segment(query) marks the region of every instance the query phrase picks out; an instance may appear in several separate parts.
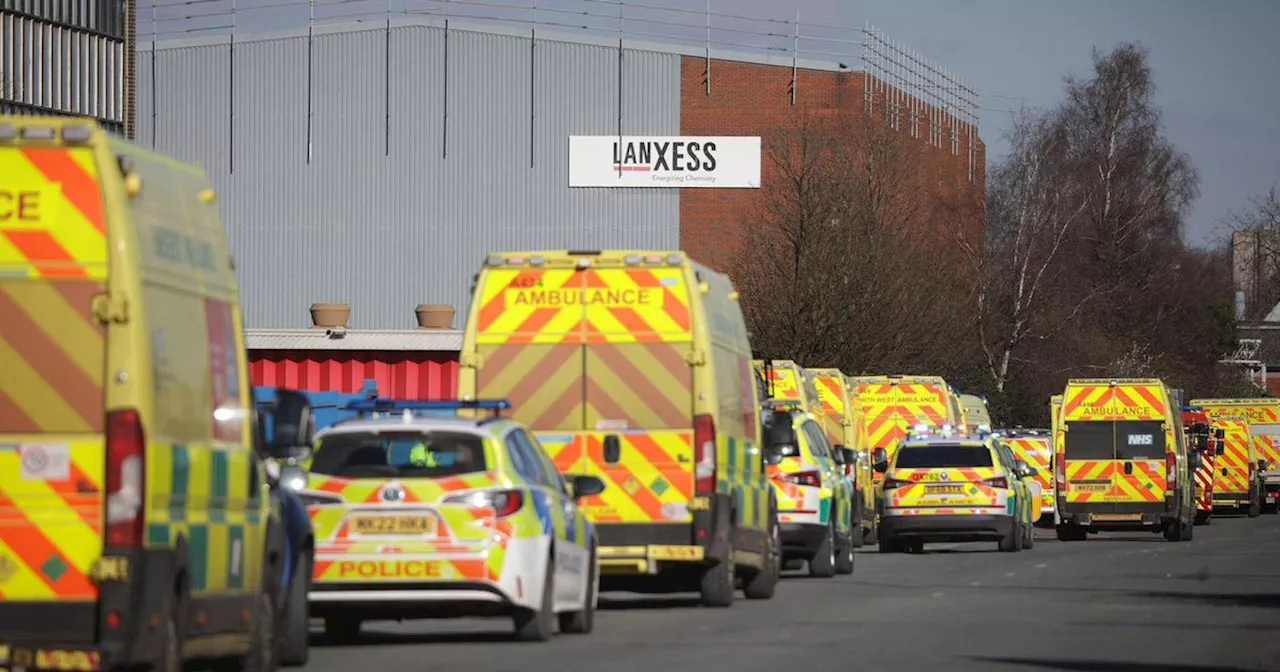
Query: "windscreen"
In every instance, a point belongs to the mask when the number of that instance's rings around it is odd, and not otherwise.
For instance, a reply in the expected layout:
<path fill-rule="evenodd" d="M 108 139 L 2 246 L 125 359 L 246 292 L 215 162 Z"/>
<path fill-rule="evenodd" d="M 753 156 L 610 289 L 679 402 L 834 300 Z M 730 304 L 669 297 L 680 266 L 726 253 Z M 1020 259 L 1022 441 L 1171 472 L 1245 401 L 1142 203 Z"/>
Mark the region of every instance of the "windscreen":
<path fill-rule="evenodd" d="M 1165 434 L 1160 421 L 1090 421 L 1086 422 L 1069 422 L 1065 440 L 1066 458 L 1070 460 L 1153 460 L 1164 459 L 1166 452 Z"/>
<path fill-rule="evenodd" d="M 312 473 L 347 478 L 433 478 L 485 471 L 486 465 L 482 438 L 476 435 L 458 432 L 385 432 L 379 433 L 362 432 L 337 434 L 324 438 L 317 450 L 311 468 Z"/>
<path fill-rule="evenodd" d="M 898 452 L 895 467 L 901 469 L 936 468 L 973 468 L 993 466 L 991 451 L 985 446 L 973 446 L 954 444 L 939 444 L 924 446 L 903 446 Z"/>

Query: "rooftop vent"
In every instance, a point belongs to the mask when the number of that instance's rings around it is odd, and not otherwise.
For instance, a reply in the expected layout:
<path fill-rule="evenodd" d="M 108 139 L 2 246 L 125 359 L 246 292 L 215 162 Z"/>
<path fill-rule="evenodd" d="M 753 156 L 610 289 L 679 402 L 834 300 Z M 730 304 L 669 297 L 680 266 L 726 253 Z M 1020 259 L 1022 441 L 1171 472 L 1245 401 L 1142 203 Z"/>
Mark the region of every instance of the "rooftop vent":
<path fill-rule="evenodd" d="M 310 307 L 310 311 L 313 327 L 317 329 L 347 328 L 351 307 L 346 303 L 313 303 Z"/>

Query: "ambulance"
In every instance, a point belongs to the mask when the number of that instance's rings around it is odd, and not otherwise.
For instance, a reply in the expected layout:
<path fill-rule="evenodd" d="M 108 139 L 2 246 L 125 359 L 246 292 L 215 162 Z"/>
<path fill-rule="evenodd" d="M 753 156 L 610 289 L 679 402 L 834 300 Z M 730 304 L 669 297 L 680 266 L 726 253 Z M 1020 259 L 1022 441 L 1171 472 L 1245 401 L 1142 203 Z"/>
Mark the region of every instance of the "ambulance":
<path fill-rule="evenodd" d="M 874 527 L 876 518 L 874 494 L 874 473 L 871 462 L 870 450 L 865 434 L 865 426 L 861 418 L 863 410 L 856 396 L 852 394 L 848 378 L 837 369 L 808 369 L 819 395 L 821 412 L 831 420 L 839 423 L 841 434 L 832 442 L 850 449 L 857 458 L 843 467 L 853 481 L 855 504 L 854 519 L 862 529 L 854 538 L 854 548 L 861 547 L 866 541 L 875 539 Z"/>
<path fill-rule="evenodd" d="M 510 399 L 513 419 L 532 429 L 562 474 L 598 476 L 607 486 L 602 493 L 583 498 L 579 505 L 598 531 L 601 591 L 623 590 L 646 593 L 699 592 L 704 605 L 731 606 L 739 582 L 747 599 L 771 599 L 782 566 L 776 500 L 766 471 L 757 383 L 739 297 L 730 280 L 677 251 L 552 251 L 492 252 L 477 275 L 463 339 L 458 384 L 460 398 Z"/>
<path fill-rule="evenodd" d="M 1040 485 L 1038 498 L 1039 516 L 1036 522 L 1050 523 L 1054 521 L 1056 496 L 1052 467 L 1053 450 L 1052 435 L 1051 431 L 1040 429 L 1017 429 L 1000 431 L 1001 441 L 1010 448 L 1016 457 L 1032 467 L 1034 474 L 1031 478 Z"/>
<path fill-rule="evenodd" d="M 238 288 L 215 193 L 203 171 L 124 141 L 84 119 L 0 116 L 0 457 L 0 665 L 8 669 L 143 669 L 178 672 L 186 660 L 210 660 L 228 669 L 262 672 L 276 669 L 285 537 L 271 507 L 269 484 L 260 451 L 266 451 L 250 392 Z M 283 405 L 274 419 L 274 440 L 282 446 L 308 443 L 305 402 Z"/>
<path fill-rule="evenodd" d="M 917 426 L 939 429 L 951 423 L 953 397 L 945 380 L 938 376 L 862 376 L 854 377 L 854 392 L 862 407 L 864 429 L 871 449 L 883 448 L 887 458 L 891 458 L 902 440 Z M 883 481 L 884 474 L 878 471 L 874 476 L 877 485 Z"/>
<path fill-rule="evenodd" d="M 1265 461 L 1261 454 L 1261 446 L 1270 444 L 1263 438 L 1255 438 L 1251 432 L 1251 419 L 1248 409 L 1254 405 L 1253 400 L 1239 399 L 1198 399 L 1190 401 L 1192 405 L 1201 409 L 1211 420 L 1214 428 L 1224 431 L 1223 452 L 1214 458 L 1212 506 L 1215 513 L 1246 513 L 1250 518 L 1260 515 L 1263 502 L 1262 472 L 1266 470 Z M 1252 417 L 1260 417 L 1256 411 Z"/>
<path fill-rule="evenodd" d="M 1059 490 L 1057 536 L 1062 541 L 1083 541 L 1089 532 L 1141 530 L 1162 533 L 1168 541 L 1191 541 L 1195 507 L 1192 485 L 1193 461 L 1186 446 L 1180 415 L 1182 403 L 1177 394 L 1158 379 L 1070 379 L 1063 395 L 1060 430 L 1063 434 L 1054 461 Z"/>

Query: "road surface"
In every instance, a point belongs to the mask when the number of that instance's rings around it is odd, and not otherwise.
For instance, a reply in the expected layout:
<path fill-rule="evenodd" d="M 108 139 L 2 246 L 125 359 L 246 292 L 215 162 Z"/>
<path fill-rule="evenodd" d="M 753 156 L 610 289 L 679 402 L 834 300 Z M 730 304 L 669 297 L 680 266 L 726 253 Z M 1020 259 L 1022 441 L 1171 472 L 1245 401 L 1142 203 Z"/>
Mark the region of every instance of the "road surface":
<path fill-rule="evenodd" d="M 929 546 L 923 555 L 881 556 L 870 548 L 858 554 L 855 575 L 830 579 L 785 576 L 772 602 L 738 601 L 731 609 L 704 609 L 691 598 L 604 597 L 592 635 L 562 635 L 545 644 L 508 643 L 508 620 L 368 622 L 361 645 L 332 648 L 316 633 L 308 672 L 471 670 L 490 672 L 719 672 L 798 672 L 803 668 L 836 672 L 850 670 L 992 670 L 1052 670 L 1142 672 L 1229 672 L 1237 670 L 1280 670 L 1280 515 L 1257 518 L 1217 518 L 1189 543 L 1171 543 L 1154 534 L 1100 534 L 1078 543 L 1060 543 L 1039 530 L 1035 549 L 1014 554 L 996 552 L 994 543 Z"/>

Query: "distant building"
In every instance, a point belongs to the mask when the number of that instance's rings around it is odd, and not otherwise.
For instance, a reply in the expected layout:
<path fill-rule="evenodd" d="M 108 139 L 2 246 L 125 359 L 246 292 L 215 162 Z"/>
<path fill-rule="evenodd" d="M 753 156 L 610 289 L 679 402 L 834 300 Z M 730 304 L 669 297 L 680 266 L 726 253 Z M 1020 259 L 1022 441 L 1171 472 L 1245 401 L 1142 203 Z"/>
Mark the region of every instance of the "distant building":
<path fill-rule="evenodd" d="M 132 138 L 135 101 L 135 46 L 136 0 L 0 0 L 0 114 L 55 114 L 93 117 L 115 132 Z"/>

